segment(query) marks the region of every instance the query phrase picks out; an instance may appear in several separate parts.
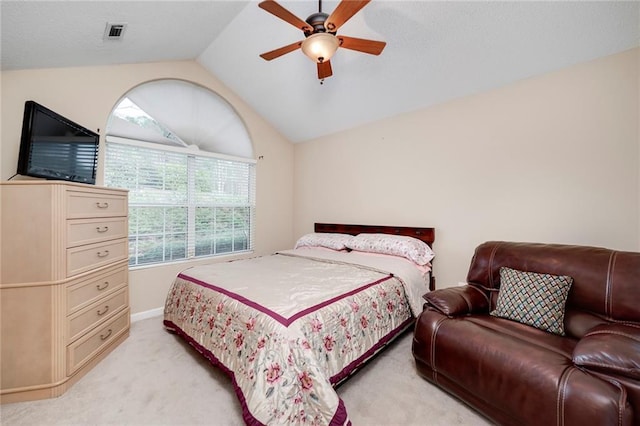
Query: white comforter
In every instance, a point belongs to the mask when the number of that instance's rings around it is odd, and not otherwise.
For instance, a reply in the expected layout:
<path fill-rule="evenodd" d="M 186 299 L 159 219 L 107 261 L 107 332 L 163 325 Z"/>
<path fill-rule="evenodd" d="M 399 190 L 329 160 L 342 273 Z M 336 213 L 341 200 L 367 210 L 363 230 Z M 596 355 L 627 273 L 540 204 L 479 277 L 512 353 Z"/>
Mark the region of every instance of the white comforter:
<path fill-rule="evenodd" d="M 213 363 L 231 375 L 247 424 L 348 424 L 346 408 L 331 386 L 345 377 L 411 322 L 411 317 L 421 311 L 420 296 L 428 290 L 428 280 L 405 259 L 311 249 L 285 251 L 275 255 L 196 267 L 186 270 L 177 277 L 168 294 L 165 309 L 165 326 L 182 336 Z"/>

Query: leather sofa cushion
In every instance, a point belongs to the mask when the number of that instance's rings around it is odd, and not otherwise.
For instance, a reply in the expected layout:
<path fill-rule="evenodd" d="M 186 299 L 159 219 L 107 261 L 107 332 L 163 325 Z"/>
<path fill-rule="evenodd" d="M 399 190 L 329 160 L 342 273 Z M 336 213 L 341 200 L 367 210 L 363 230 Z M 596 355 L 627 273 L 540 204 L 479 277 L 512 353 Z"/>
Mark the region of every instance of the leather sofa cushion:
<path fill-rule="evenodd" d="M 577 340 L 567 337 L 560 336 L 540 330 L 530 326 L 513 321 L 505 319 L 483 315 L 472 315 L 465 318 L 465 320 L 483 328 L 488 332 L 506 336 L 523 344 L 528 344 L 537 346 L 551 352 L 555 352 L 567 359 L 567 363 L 569 364 L 577 342 Z"/>
<path fill-rule="evenodd" d="M 596 315 L 590 312 L 569 309 L 568 306 L 565 312 L 565 331 L 567 335 L 578 339 L 585 335 L 590 330 L 597 326 L 604 324 L 609 324 L 609 322 L 601 316 Z"/>
<path fill-rule="evenodd" d="M 609 324 L 598 326 L 587 332 L 574 348 L 573 361 L 575 365 L 606 373 L 617 374 L 633 378 L 640 379 L 640 326 L 628 324 Z"/>
<path fill-rule="evenodd" d="M 627 404 L 622 391 L 615 385 L 573 367 L 571 357 L 576 344 L 576 339 L 556 335 L 516 322 L 487 315 L 471 315 L 460 318 L 448 318 L 434 310 L 426 310 L 418 317 L 414 336 L 413 351 L 417 362 L 429 379 L 456 394 L 472 395 L 475 400 L 474 406 L 484 407 L 492 419 L 510 419 L 502 424 L 532 425 L 537 424 L 556 424 L 558 419 L 569 419 L 573 422 L 564 424 L 618 424 L 619 403 Z"/>

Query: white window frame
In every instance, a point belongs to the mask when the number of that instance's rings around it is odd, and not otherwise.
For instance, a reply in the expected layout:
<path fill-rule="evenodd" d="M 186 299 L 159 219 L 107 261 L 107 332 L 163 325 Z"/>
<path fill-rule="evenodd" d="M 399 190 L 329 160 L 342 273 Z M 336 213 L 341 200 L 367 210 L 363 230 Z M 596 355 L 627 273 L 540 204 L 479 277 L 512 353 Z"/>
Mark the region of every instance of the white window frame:
<path fill-rule="evenodd" d="M 181 156 L 186 156 L 187 178 L 187 195 L 184 205 L 187 210 L 187 231 L 186 256 L 175 259 L 166 259 L 167 240 L 166 219 L 163 226 L 162 261 L 156 261 L 140 262 L 139 243 L 139 235 L 133 223 L 129 223 L 129 236 L 130 268 L 154 266 L 197 259 L 253 252 L 254 248 L 255 222 L 255 190 L 256 186 L 255 169 L 256 160 L 203 151 L 187 147 L 180 147 L 146 142 L 125 138 L 106 135 L 106 151 L 104 173 L 105 186 L 114 186 L 109 178 L 111 172 L 109 163 L 113 161 L 109 155 L 110 146 L 121 145 L 160 152 L 177 154 Z M 198 158 L 220 160 L 225 162 L 240 163 L 248 165 L 248 195 L 247 203 L 236 204 L 197 203 L 196 198 L 196 182 L 195 171 Z M 230 209 L 233 213 L 236 208 L 241 209 L 249 208 L 248 218 L 249 222 L 248 230 L 249 234 L 246 238 L 246 247 L 235 250 L 235 229 L 232 223 L 231 246 L 231 251 L 216 252 L 200 255 L 196 255 L 196 210 L 200 208 L 214 208 L 213 215 L 220 209 Z M 135 194 L 136 188 L 123 188 L 130 190 L 129 208 L 149 207 L 148 203 L 137 203 Z M 181 204 L 161 205 L 165 208 L 178 207 Z M 218 185 L 224 182 L 218 181 Z"/>

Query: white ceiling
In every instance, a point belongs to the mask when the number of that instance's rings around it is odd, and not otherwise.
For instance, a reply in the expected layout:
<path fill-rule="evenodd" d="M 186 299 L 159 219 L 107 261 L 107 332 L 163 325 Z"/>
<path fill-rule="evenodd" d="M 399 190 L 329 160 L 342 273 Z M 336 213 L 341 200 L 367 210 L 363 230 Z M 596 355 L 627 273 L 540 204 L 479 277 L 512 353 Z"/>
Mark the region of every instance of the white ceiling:
<path fill-rule="evenodd" d="M 292 142 L 301 142 L 391 116 L 502 86 L 512 82 L 632 48 L 640 45 L 640 2 L 550 1 L 373 1 L 339 29 L 338 34 L 387 41 L 387 46 L 379 57 L 340 48 L 332 60 L 334 74 L 321 85 L 317 79 L 315 65 L 298 50 L 267 63 L 259 54 L 303 39 L 301 31 L 259 8 L 256 1 L 22 1 L 1 0 L 1 54 L 3 70 L 131 63 L 171 60 L 195 59 L 233 90 Z M 278 2 L 303 20 L 318 9 L 318 1 L 283 1 Z M 106 22 L 124 22 L 128 24 L 123 41 L 103 41 Z M 331 13 L 338 1 L 323 1 L 323 12 Z"/>

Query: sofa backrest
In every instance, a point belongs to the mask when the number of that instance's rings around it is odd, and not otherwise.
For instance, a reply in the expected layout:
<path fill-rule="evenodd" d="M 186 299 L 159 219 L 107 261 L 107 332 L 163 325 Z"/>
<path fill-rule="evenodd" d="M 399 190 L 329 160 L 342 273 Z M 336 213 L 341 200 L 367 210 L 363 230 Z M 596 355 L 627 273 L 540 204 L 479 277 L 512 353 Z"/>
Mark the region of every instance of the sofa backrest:
<path fill-rule="evenodd" d="M 500 286 L 500 268 L 504 266 L 522 271 L 571 276 L 574 280 L 567 301 L 565 319 L 565 329 L 567 334 L 577 338 L 581 337 L 592 327 L 605 322 L 640 322 L 640 253 L 616 251 L 603 248 L 571 245 L 491 241 L 482 244 L 476 248 L 467 277 L 467 282 L 491 291 L 492 309 L 494 308 Z"/>

